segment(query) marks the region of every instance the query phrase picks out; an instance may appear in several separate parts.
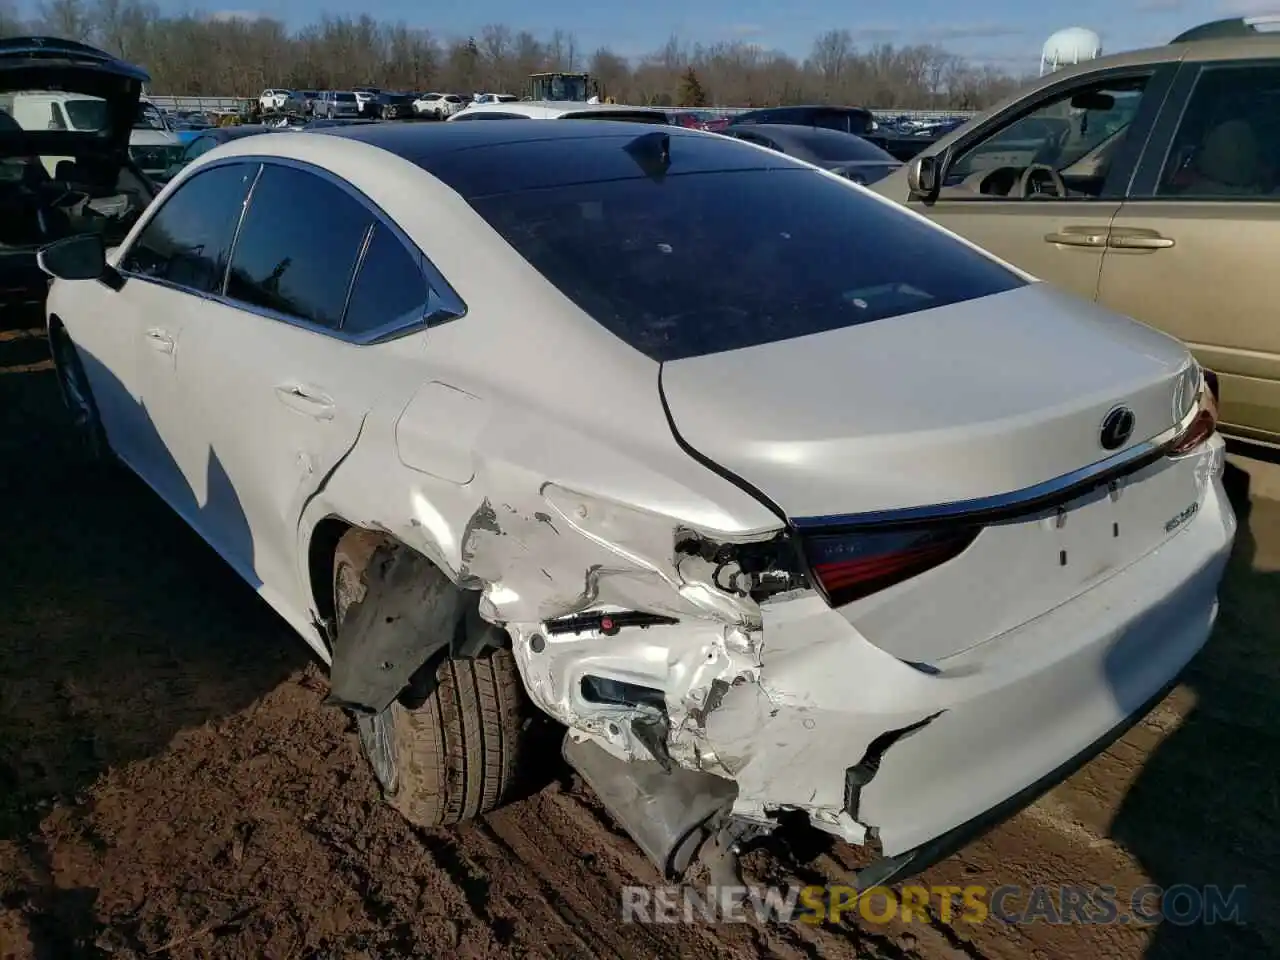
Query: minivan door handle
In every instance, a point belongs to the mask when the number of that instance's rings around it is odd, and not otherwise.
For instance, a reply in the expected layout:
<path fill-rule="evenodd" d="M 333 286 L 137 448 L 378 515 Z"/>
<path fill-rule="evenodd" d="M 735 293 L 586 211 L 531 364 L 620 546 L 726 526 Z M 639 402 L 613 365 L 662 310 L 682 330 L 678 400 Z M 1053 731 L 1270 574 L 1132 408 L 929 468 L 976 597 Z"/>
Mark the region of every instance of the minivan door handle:
<path fill-rule="evenodd" d="M 1106 246 L 1109 228 L 1105 226 L 1080 226 L 1078 227 L 1068 227 L 1059 232 L 1048 233 L 1043 237 L 1046 242 L 1060 245 L 1098 248 Z"/>
<path fill-rule="evenodd" d="M 1166 237 L 1154 230 L 1145 228 L 1120 228 L 1112 230 L 1108 243 L 1110 247 L 1119 249 L 1148 250 L 1166 249 L 1175 246 L 1174 239 Z"/>

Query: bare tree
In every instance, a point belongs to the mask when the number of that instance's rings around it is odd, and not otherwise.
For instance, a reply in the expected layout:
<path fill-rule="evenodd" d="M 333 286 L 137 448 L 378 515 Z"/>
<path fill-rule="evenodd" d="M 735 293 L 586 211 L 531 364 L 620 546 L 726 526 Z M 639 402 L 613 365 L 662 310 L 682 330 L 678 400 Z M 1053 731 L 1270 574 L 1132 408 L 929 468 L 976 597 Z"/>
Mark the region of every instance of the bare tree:
<path fill-rule="evenodd" d="M 558 28 L 542 38 L 497 22 L 484 27 L 476 37 L 445 39 L 401 23 L 382 23 L 367 14 L 354 17 L 325 16 L 295 32 L 278 20 L 206 15 L 196 11 L 163 16 L 153 0 L 42 0 L 33 23 L 22 23 L 16 0 L 0 0 L 0 34 L 39 32 L 95 43 L 149 70 L 156 93 L 251 96 L 268 86 L 339 89 L 367 83 L 392 89 L 527 92 L 531 72 L 588 70 L 607 95 L 618 101 L 667 105 L 690 99 L 686 79 L 692 71 L 702 89 L 696 99 L 716 104 L 757 106 L 822 100 L 880 108 L 982 108 L 1010 94 L 1022 79 L 989 66 L 977 67 L 938 47 L 879 45 L 858 49 L 848 29 L 833 28 L 818 36 L 806 61 L 739 41 L 690 46 L 674 35 L 658 49 L 631 62 L 605 47 L 585 56 L 572 32 Z"/>
<path fill-rule="evenodd" d="M 42 0 L 37 6 L 37 21 L 42 32 L 53 35 L 83 42 L 92 39 L 93 25 L 93 18 L 91 10 L 85 0 Z"/>

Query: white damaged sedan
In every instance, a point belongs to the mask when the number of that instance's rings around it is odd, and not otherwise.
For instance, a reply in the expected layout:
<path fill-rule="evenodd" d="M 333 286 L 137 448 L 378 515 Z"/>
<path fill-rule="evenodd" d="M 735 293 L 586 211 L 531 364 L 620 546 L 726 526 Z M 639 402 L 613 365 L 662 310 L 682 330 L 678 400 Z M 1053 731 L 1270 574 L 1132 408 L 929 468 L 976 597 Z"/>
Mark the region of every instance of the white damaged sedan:
<path fill-rule="evenodd" d="M 123 461 L 190 523 L 303 637 L 331 669 L 331 702 L 356 714 L 363 746 L 388 800 L 417 825 L 434 826 L 473 816 L 503 802 L 538 757 L 531 740 L 540 711 L 567 728 L 562 752 L 656 864 L 671 878 L 796 816 L 877 854 L 859 882 L 883 882 L 918 870 L 1071 772 L 1147 711 L 1208 638 L 1236 524 L 1221 483 L 1224 460 L 1210 380 L 1176 340 L 1050 288 L 851 182 L 773 152 L 714 134 L 614 121 L 556 125 L 512 119 L 502 123 L 350 127 L 302 137 L 244 137 L 205 154 L 170 183 L 116 250 L 81 236 L 45 248 L 49 334 L 63 391 L 91 451 Z"/>

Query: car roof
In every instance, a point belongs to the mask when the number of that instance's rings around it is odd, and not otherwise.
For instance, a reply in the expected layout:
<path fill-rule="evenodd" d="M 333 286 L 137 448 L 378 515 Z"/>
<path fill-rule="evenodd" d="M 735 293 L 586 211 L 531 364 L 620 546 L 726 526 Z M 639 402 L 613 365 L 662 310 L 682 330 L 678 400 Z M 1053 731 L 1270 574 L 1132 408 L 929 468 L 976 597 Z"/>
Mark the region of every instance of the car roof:
<path fill-rule="evenodd" d="M 665 111 L 651 107 L 601 103 L 593 104 L 582 101 L 510 101 L 506 102 L 475 104 L 468 108 L 467 113 L 493 112 L 506 113 L 527 111 L 529 115 L 544 118 L 562 115 L 566 113 L 586 111 L 597 112 L 642 112 L 665 115 Z"/>
<path fill-rule="evenodd" d="M 747 130 L 758 129 L 771 135 L 776 135 L 780 138 L 791 138 L 807 140 L 824 139 L 834 142 L 847 140 L 857 135 L 844 131 L 808 125 L 748 121 L 733 125 L 736 130 Z"/>
<path fill-rule="evenodd" d="M 796 113 L 816 111 L 842 112 L 868 115 L 872 112 L 864 107 L 834 104 L 811 104 L 807 105 L 783 105 L 750 109 L 737 116 L 744 117 L 754 114 L 771 113 Z"/>
<path fill-rule="evenodd" d="M 863 137 L 843 131 L 807 125 L 760 122 L 745 122 L 731 125 L 724 132 L 730 136 L 755 131 L 784 145 L 800 147 L 810 151 L 824 142 L 835 147 L 856 142 L 855 149 L 873 155 L 865 158 L 868 163 L 882 158 L 885 162 L 900 162 L 881 147 Z"/>
<path fill-rule="evenodd" d="M 414 162 L 421 158 L 467 149 L 524 141 L 565 140 L 585 140 L 615 138 L 629 130 L 634 135 L 655 132 L 655 125 L 622 121 L 611 121 L 594 123 L 589 120 L 574 124 L 547 124 L 529 119 L 513 119 L 501 123 L 469 124 L 405 124 L 373 123 L 324 129 L 323 135 L 361 141 Z M 702 134 L 675 127 L 662 127 L 661 131 L 673 136 Z"/>
<path fill-rule="evenodd" d="M 1151 65 L 1186 60 L 1194 62 L 1227 60 L 1266 57 L 1280 57 L 1280 34 L 1263 32 L 1229 36 L 1219 36 L 1203 39 L 1179 39 L 1167 44 L 1117 53 L 1069 65 L 1049 73 L 1038 80 L 1040 86 L 1106 69 Z"/>
<path fill-rule="evenodd" d="M 674 172 L 793 167 L 796 161 L 717 134 L 671 126 L 656 127 L 644 122 L 586 120 L 556 125 L 538 120 L 514 119 L 496 123 L 424 124 L 376 124 L 354 128 L 316 130 L 312 136 L 339 138 L 362 142 L 395 155 L 429 172 L 466 198 L 593 180 L 644 175 L 644 158 L 627 149 L 635 142 L 657 143 L 649 137 L 667 137 Z M 271 153 L 274 148 L 264 145 L 264 152 Z"/>

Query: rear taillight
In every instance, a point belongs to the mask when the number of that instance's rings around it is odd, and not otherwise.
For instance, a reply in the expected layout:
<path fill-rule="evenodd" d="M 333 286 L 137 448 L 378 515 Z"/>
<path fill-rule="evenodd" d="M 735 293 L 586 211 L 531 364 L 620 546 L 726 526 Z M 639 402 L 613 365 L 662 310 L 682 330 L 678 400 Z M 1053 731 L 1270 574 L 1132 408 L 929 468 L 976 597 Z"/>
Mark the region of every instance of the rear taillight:
<path fill-rule="evenodd" d="M 812 535 L 805 540 L 805 553 L 813 576 L 832 606 L 841 606 L 867 596 L 941 565 L 961 554 L 978 535 L 980 528 L 966 527 L 946 530 L 913 530 Z"/>
<path fill-rule="evenodd" d="M 1195 450 L 1212 437 L 1216 431 L 1218 419 L 1218 408 L 1216 394 L 1216 376 L 1211 387 L 1207 373 L 1201 385 L 1194 411 L 1189 423 L 1173 441 L 1168 454 L 1175 457 L 1187 454 Z"/>

